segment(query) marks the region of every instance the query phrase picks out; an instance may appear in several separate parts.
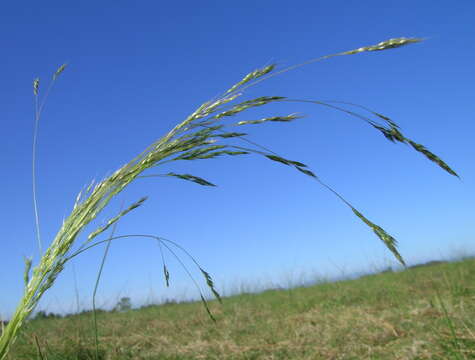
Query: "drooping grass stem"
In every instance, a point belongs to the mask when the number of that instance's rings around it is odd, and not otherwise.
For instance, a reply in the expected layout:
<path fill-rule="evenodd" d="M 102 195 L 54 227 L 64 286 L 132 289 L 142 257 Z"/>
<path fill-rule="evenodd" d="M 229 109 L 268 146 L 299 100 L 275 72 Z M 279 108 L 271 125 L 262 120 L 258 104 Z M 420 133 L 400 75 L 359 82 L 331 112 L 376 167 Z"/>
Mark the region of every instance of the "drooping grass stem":
<path fill-rule="evenodd" d="M 246 134 L 229 131 L 223 131 L 226 125 L 224 120 L 248 110 L 287 99 L 280 96 L 264 96 L 241 102 L 231 106 L 242 95 L 244 90 L 268 78 L 306 64 L 335 56 L 350 55 L 368 51 L 377 51 L 390 49 L 421 41 L 421 39 L 398 38 L 384 41 L 374 45 L 322 57 L 273 73 L 274 65 L 253 71 L 226 91 L 222 97 L 202 104 L 188 117 L 130 161 L 100 182 L 92 183 L 78 195 L 71 213 L 65 220 L 48 248 L 43 252 L 41 243 L 37 202 L 36 185 L 33 185 L 36 228 L 41 257 L 29 276 L 31 263 L 26 265 L 25 277 L 26 281 L 25 290 L 10 321 L 0 337 L 0 360 L 5 359 L 10 348 L 18 336 L 28 317 L 34 310 L 43 295 L 54 283 L 68 261 L 72 258 L 101 243 L 95 239 L 118 222 L 122 217 L 143 204 L 146 198 L 142 198 L 112 218 L 107 223 L 91 233 L 78 245 L 78 251 L 72 253 L 73 246 L 89 224 L 95 220 L 105 207 L 134 180 L 142 176 L 145 171 L 167 162 L 207 159 L 224 156 L 238 156 L 252 153 L 293 168 L 313 178 L 343 201 L 363 223 L 370 227 L 379 238 L 400 262 L 404 264 L 402 256 L 398 253 L 396 240 L 383 229 L 370 221 L 331 188 L 320 180 L 304 163 L 284 158 L 263 147 L 257 149 L 243 148 L 227 143 L 228 139 L 237 138 L 243 139 Z M 405 137 L 395 122 L 379 113 L 373 113 L 380 120 L 384 120 L 382 124 L 370 119 L 369 124 L 381 132 L 389 141 L 408 144 L 452 175 L 458 176 L 447 164 L 423 146 Z M 35 166 L 38 126 L 45 100 L 38 106 L 38 97 L 39 80 L 35 80 L 33 88 L 35 96 L 35 129 L 33 145 L 33 183 L 36 184 Z M 234 125 L 243 126 L 273 122 L 292 121 L 300 117 L 292 114 L 285 116 L 273 116 L 258 120 L 242 121 Z M 168 173 L 167 175 L 194 182 L 206 186 L 214 186 L 209 181 L 189 174 Z M 205 278 L 214 295 L 219 298 L 209 274 L 197 265 Z M 54 74 L 50 89 L 57 78 L 67 66 L 63 64 Z M 207 311 L 211 315 L 202 294 L 201 296 Z M 163 243 L 167 249 L 173 254 L 173 250 Z"/>

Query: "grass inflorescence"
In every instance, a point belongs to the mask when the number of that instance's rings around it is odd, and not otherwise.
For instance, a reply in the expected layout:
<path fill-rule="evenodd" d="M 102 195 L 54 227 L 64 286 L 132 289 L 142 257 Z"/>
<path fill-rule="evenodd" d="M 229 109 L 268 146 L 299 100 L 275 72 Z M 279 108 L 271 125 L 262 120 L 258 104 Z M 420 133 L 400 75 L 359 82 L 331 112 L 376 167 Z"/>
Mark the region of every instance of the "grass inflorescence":
<path fill-rule="evenodd" d="M 141 206 L 147 198 L 142 198 L 120 212 L 103 226 L 82 238 L 84 230 L 109 204 L 112 199 L 139 177 L 154 176 L 171 176 L 206 186 L 214 186 L 210 181 L 191 174 L 179 174 L 172 172 L 165 174 L 150 174 L 145 171 L 171 162 L 207 159 L 225 156 L 237 156 L 254 154 L 290 167 L 312 178 L 333 193 L 348 206 L 363 223 L 370 227 L 379 238 L 403 265 L 403 257 L 398 253 L 396 240 L 383 229 L 367 218 L 330 186 L 326 184 L 310 169 L 302 162 L 288 159 L 275 152 L 249 140 L 246 133 L 231 131 L 229 127 L 251 125 L 272 122 L 285 122 L 294 121 L 302 116 L 294 114 L 271 116 L 260 119 L 234 123 L 227 121 L 234 116 L 246 111 L 280 102 L 295 102 L 304 101 L 330 107 L 363 120 L 379 131 L 390 141 L 408 144 L 452 175 L 457 175 L 447 164 L 424 147 L 403 135 L 396 123 L 384 115 L 370 111 L 371 118 L 349 109 L 326 102 L 311 100 L 295 100 L 280 96 L 263 96 L 239 102 L 247 88 L 269 78 L 303 65 L 337 56 L 353 55 L 360 53 L 390 49 L 421 41 L 421 39 L 399 38 L 381 42 L 377 44 L 313 59 L 301 64 L 275 71 L 275 65 L 270 65 L 247 74 L 244 78 L 232 86 L 219 97 L 203 104 L 184 120 L 178 124 L 167 134 L 150 145 L 141 153 L 100 182 L 94 182 L 78 195 L 71 213 L 64 221 L 57 234 L 47 249 L 43 252 L 39 224 L 39 214 L 36 203 L 35 172 L 35 148 L 38 123 L 47 97 L 53 85 L 67 67 L 63 64 L 53 75 L 52 80 L 41 102 L 38 100 L 41 93 L 39 78 L 33 81 L 33 94 L 35 98 L 35 136 L 33 148 L 33 192 L 38 242 L 41 258 L 34 266 L 30 258 L 26 260 L 25 281 L 24 293 L 9 323 L 3 331 L 0 340 L 0 359 L 4 359 L 28 318 L 37 305 L 43 295 L 54 283 L 68 261 L 91 247 L 114 239 L 98 240 L 100 236 L 129 212 Z M 209 274 L 193 259 L 214 295 L 219 298 Z M 150 235 L 137 235 L 154 238 L 176 257 L 172 245 L 161 238 Z M 236 146 L 227 139 L 239 139 L 247 146 Z M 213 317 L 203 295 L 201 295 L 207 311 Z M 168 284 L 168 270 L 164 264 L 164 273 Z M 73 244 L 78 247 L 73 252 Z"/>

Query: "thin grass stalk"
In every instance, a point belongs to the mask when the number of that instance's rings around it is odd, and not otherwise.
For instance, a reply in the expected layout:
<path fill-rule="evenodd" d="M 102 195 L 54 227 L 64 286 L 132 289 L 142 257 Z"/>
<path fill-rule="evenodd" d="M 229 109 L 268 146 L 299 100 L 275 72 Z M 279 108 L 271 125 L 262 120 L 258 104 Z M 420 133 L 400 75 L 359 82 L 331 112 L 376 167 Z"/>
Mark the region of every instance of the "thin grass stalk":
<path fill-rule="evenodd" d="M 104 251 L 103 258 L 102 256 L 100 267 L 97 275 L 92 297 L 93 317 L 94 331 L 95 339 L 94 337 L 95 343 L 95 356 L 96 360 L 100 359 L 99 358 L 99 351 L 98 328 L 97 322 L 96 303 L 96 297 L 99 284 L 105 263 L 106 259 L 108 255 L 111 244 L 111 240 L 114 236 L 117 227 L 117 223 L 114 223 L 111 232 L 110 236 L 106 244 L 106 247 Z"/>
<path fill-rule="evenodd" d="M 76 313 L 80 313 L 80 301 L 79 290 L 77 281 L 77 277 L 75 267 L 73 262 L 72 266 L 73 280 L 74 287 L 74 291 L 76 303 Z"/>
<path fill-rule="evenodd" d="M 35 223 L 36 235 L 38 244 L 39 256 L 42 257 L 43 248 L 41 236 L 39 210 L 37 198 L 37 188 L 36 171 L 37 143 L 40 118 L 48 97 L 58 77 L 66 68 L 67 64 L 62 64 L 53 75 L 51 81 L 41 102 L 39 100 L 39 95 L 40 79 L 38 78 L 34 79 L 33 83 L 34 107 L 35 112 L 34 127 L 32 147 L 32 193 Z"/>
<path fill-rule="evenodd" d="M 39 341 L 37 336 L 36 335 L 34 336 L 35 342 L 35 343 L 37 351 L 37 356 L 39 360 L 43 360 L 44 359 L 41 348 Z"/>
<path fill-rule="evenodd" d="M 33 81 L 33 88 L 35 103 L 35 115 L 34 128 L 32 148 L 32 192 L 34 212 L 36 234 L 38 245 L 39 256 L 41 257 L 42 253 L 42 246 L 40 226 L 39 213 L 37 197 L 37 192 L 36 188 L 37 184 L 36 177 L 36 156 L 38 131 L 39 127 L 40 114 L 40 110 L 38 96 L 39 82 L 38 78 Z"/>
<path fill-rule="evenodd" d="M 459 359 L 462 360 L 461 354 L 462 354 L 460 343 L 458 337 L 456 333 L 455 325 L 451 317 L 438 289 L 436 289 L 436 297 L 438 300 L 444 315 L 444 319 L 446 320 L 447 326 L 449 328 L 452 342 L 455 348 L 455 352 L 453 352 L 457 360 Z"/>
<path fill-rule="evenodd" d="M 204 278 L 208 287 L 216 299 L 222 304 L 222 299 L 220 295 L 215 289 L 214 282 L 208 272 L 204 270 L 197 260 L 183 247 L 177 243 L 169 239 L 159 236 L 148 234 L 127 234 L 129 235 L 112 236 L 105 240 L 98 241 L 84 248 L 78 250 L 71 255 L 68 259 L 69 260 L 92 248 L 104 243 L 110 244 L 114 240 L 137 237 L 140 238 L 145 238 L 157 240 L 159 247 L 163 264 L 164 276 L 167 288 L 169 285 L 169 281 L 170 275 L 167 268 L 163 252 L 163 247 L 168 250 L 171 255 L 175 258 L 186 273 L 198 291 L 209 316 L 214 322 L 215 319 L 209 309 L 201 288 L 189 269 L 188 268 L 178 255 L 167 243 L 184 253 L 196 266 Z"/>

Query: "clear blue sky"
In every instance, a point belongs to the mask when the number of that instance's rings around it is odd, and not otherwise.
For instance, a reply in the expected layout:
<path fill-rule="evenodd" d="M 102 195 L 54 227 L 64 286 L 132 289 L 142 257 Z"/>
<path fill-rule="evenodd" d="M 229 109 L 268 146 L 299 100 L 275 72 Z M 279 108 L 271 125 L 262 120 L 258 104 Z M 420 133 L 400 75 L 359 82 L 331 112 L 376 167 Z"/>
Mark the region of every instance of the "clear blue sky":
<path fill-rule="evenodd" d="M 249 89 L 248 96 L 274 95 L 305 99 L 335 99 L 360 104 L 385 114 L 398 122 L 407 136 L 429 147 L 460 174 L 461 180 L 451 176 L 406 146 L 393 144 L 363 122 L 328 109 L 296 103 L 278 104 L 246 115 L 242 120 L 298 112 L 309 115 L 295 122 L 249 127 L 252 139 L 291 159 L 302 161 L 366 215 L 398 239 L 400 251 L 409 263 L 474 251 L 474 242 L 475 129 L 473 19 L 475 4 L 471 1 L 242 1 L 238 2 L 204 1 L 121 1 L 37 2 L 4 2 L 0 12 L 0 39 L 2 46 L 0 76 L 2 80 L 0 146 L 1 238 L 0 313 L 8 317 L 22 293 L 23 256 L 37 255 L 31 189 L 31 149 L 33 126 L 32 80 L 39 75 L 44 89 L 53 71 L 64 62 L 71 64 L 58 81 L 48 101 L 40 125 L 38 151 L 38 196 L 43 239 L 49 243 L 70 211 L 78 191 L 93 179 L 100 179 L 128 161 L 208 99 L 215 97 L 251 70 L 275 62 L 282 68 L 319 56 L 377 43 L 393 37 L 425 37 L 428 41 L 398 49 L 336 58 L 300 68 Z M 120 222 L 117 234 L 146 233 L 163 236 L 182 244 L 213 275 L 219 289 L 235 290 L 242 284 L 282 284 L 303 273 L 330 276 L 396 263 L 377 237 L 338 199 L 307 177 L 283 165 L 252 156 L 181 163 L 160 171 L 189 172 L 220 185 L 214 189 L 175 179 L 144 179 L 133 184 L 99 219 L 99 224 L 117 211 L 123 201 L 128 204 L 147 194 L 150 200 Z M 100 304 L 111 307 L 119 296 L 130 296 L 135 306 L 152 299 L 196 297 L 196 291 L 176 262 L 168 255 L 172 287 L 164 289 L 158 245 L 147 239 L 126 239 L 113 242 L 99 292 Z M 101 248 L 78 257 L 67 268 L 39 306 L 50 311 L 75 311 L 76 287 L 82 307 L 88 307 L 102 252 Z"/>

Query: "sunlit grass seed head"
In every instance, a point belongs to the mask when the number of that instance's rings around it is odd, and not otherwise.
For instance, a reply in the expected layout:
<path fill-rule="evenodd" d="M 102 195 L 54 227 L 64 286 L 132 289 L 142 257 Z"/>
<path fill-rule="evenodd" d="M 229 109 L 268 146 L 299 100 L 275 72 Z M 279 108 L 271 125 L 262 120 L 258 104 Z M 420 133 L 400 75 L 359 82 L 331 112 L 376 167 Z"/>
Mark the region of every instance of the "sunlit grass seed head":
<path fill-rule="evenodd" d="M 356 104 L 338 104 L 313 100 L 295 100 L 280 96 L 263 96 L 233 104 L 244 94 L 244 90 L 264 80 L 303 65 L 337 56 L 390 49 L 422 41 L 416 38 L 395 38 L 373 45 L 321 57 L 274 72 L 276 65 L 270 65 L 247 74 L 218 98 L 202 104 L 188 117 L 126 164 L 101 181 L 92 183 L 77 195 L 71 214 L 64 221 L 58 232 L 43 254 L 41 250 L 39 219 L 35 201 L 35 212 L 37 220 L 37 231 L 41 258 L 34 266 L 31 259 L 25 259 L 25 291 L 9 323 L 0 337 L 0 359 L 4 359 L 28 317 L 38 304 L 43 294 L 52 286 L 68 261 L 93 247 L 108 241 L 128 236 L 118 236 L 105 240 L 100 240 L 100 236 L 130 212 L 144 204 L 146 197 L 138 200 L 80 240 L 86 227 L 93 222 L 115 197 L 137 178 L 166 176 L 188 181 L 204 186 L 216 186 L 212 182 L 195 175 L 170 172 L 163 175 L 145 172 L 176 161 L 186 161 L 210 159 L 225 156 L 256 155 L 294 169 L 310 177 L 341 200 L 364 224 L 368 226 L 403 265 L 405 261 L 397 249 L 397 241 L 383 229 L 368 219 L 340 194 L 324 182 L 302 162 L 288 159 L 273 151 L 248 139 L 247 134 L 228 130 L 229 126 L 255 125 L 268 123 L 289 122 L 303 117 L 295 113 L 282 116 L 271 115 L 260 119 L 241 121 L 229 124 L 224 121 L 241 113 L 278 102 L 304 102 L 328 107 L 365 122 L 380 132 L 391 142 L 407 144 L 452 175 L 458 176 L 445 162 L 424 147 L 403 135 L 397 124 L 388 117 L 364 108 L 364 114 L 354 111 Z M 134 236 L 146 237 L 158 241 L 161 252 L 163 248 L 182 263 L 174 249 L 178 249 L 190 257 L 199 270 L 212 294 L 221 302 L 221 298 L 216 290 L 211 277 L 186 250 L 174 242 L 157 236 L 143 234 Z M 35 117 L 38 122 L 50 85 L 41 104 L 36 105 Z M 37 101 L 39 96 L 39 79 L 34 79 L 32 89 Z M 52 85 L 67 67 L 65 63 L 53 74 Z M 167 286 L 171 277 L 164 261 L 164 275 Z M 204 296 L 200 290 L 200 296 L 209 315 L 213 318 Z M 228 139 L 241 141 L 245 146 L 236 145 Z"/>

